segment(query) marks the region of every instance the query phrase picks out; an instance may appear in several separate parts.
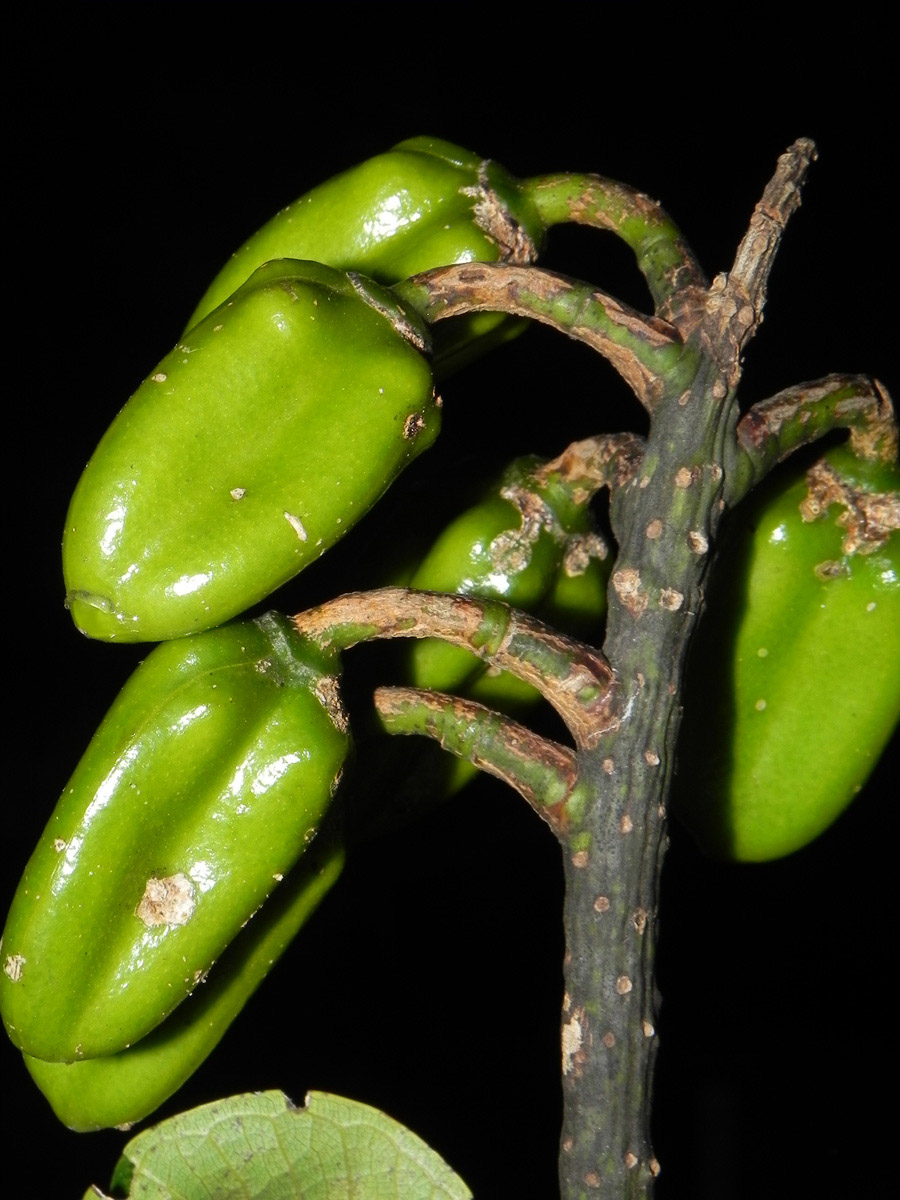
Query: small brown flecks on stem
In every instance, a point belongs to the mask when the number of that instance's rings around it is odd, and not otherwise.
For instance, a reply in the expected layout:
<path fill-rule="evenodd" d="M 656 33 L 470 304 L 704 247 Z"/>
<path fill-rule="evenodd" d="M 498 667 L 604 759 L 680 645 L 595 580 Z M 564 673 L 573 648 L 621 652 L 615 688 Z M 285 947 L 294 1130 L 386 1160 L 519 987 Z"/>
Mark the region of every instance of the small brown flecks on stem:
<path fill-rule="evenodd" d="M 626 814 L 621 817 L 619 824 L 619 829 L 622 834 L 629 834 L 633 829 L 633 821 L 629 815 Z"/>
<path fill-rule="evenodd" d="M 561 1144 L 561 1150 L 565 1153 L 571 1153 L 574 1146 L 574 1140 L 570 1137 L 566 1137 Z"/>
<path fill-rule="evenodd" d="M 633 1152 L 627 1152 L 624 1158 L 624 1163 L 627 1169 L 630 1170 L 637 1166 L 639 1160 Z"/>
<path fill-rule="evenodd" d="M 599 1189 L 601 1185 L 601 1180 L 599 1175 L 595 1172 L 588 1172 L 584 1178 L 585 1186 L 595 1189 Z"/>
<path fill-rule="evenodd" d="M 561 1032 L 562 1058 L 562 1069 L 564 1075 L 579 1076 L 585 1059 L 585 1052 L 583 1048 L 587 1027 L 587 1023 L 584 1008 L 579 1007 L 573 1011 L 568 1021 L 563 1024 Z"/>
<path fill-rule="evenodd" d="M 648 919 L 648 915 L 645 909 L 639 907 L 634 912 L 632 916 L 632 922 L 638 934 L 643 934 L 646 928 Z"/>
<path fill-rule="evenodd" d="M 663 526 L 662 521 L 658 518 L 653 518 L 648 524 L 645 531 L 647 539 L 656 540 L 661 536 Z"/>
<path fill-rule="evenodd" d="M 686 390 L 679 396 L 678 401 L 679 406 L 684 407 L 688 404 L 691 398 L 691 394 L 690 390 Z"/>
<path fill-rule="evenodd" d="M 661 1169 L 660 1165 L 657 1159 L 651 1158 L 647 1164 L 651 1174 L 655 1177 L 659 1176 Z"/>
<path fill-rule="evenodd" d="M 608 912 L 611 906 L 609 898 L 605 895 L 601 895 L 596 898 L 593 905 L 594 911 L 601 914 Z"/>
<path fill-rule="evenodd" d="M 611 1031 L 607 1031 L 603 1036 L 601 1040 L 605 1048 L 612 1049 L 616 1043 L 616 1039 L 614 1033 Z"/>
<path fill-rule="evenodd" d="M 648 1038 L 655 1036 L 655 1029 L 651 1022 L 645 1019 L 642 1023 L 642 1031 L 645 1037 Z"/>
<path fill-rule="evenodd" d="M 316 697 L 328 715 L 337 730 L 342 733 L 347 733 L 349 729 L 349 718 L 343 703 L 338 676 L 323 676 L 316 681 L 315 692 Z"/>
<path fill-rule="evenodd" d="M 474 213 L 476 223 L 499 248 L 501 260 L 518 265 L 530 263 L 537 257 L 536 247 L 522 226 L 514 219 L 500 196 L 494 191 L 489 182 L 489 163 L 485 160 L 479 168 L 479 182 L 477 186 L 463 188 L 462 193 L 475 198 Z"/>
<path fill-rule="evenodd" d="M 684 601 L 684 597 L 683 593 L 675 589 L 669 588 L 663 588 L 660 593 L 660 605 L 664 610 L 673 612 L 680 609 Z"/>
<path fill-rule="evenodd" d="M 649 749 L 644 751 L 643 757 L 649 766 L 658 766 L 660 762 L 660 756 L 655 752 Z"/>
<path fill-rule="evenodd" d="M 625 568 L 613 573 L 612 580 L 614 589 L 622 604 L 635 619 L 639 619 L 642 614 L 646 609 L 648 604 L 648 597 L 646 591 L 642 590 L 640 573 L 634 568 Z"/>
<path fill-rule="evenodd" d="M 585 850 L 579 850 L 572 855 L 571 860 L 573 866 L 580 869 L 587 867 L 589 859 L 588 852 Z"/>
<path fill-rule="evenodd" d="M 602 761 L 602 768 L 604 773 L 611 776 L 614 772 L 615 768 L 613 759 L 608 757 Z"/>
<path fill-rule="evenodd" d="M 692 553 L 697 554 L 703 554 L 707 552 L 709 548 L 708 538 L 701 531 L 695 530 L 690 530 L 687 536 L 687 540 L 688 546 Z"/>
<path fill-rule="evenodd" d="M 631 992 L 634 987 L 630 978 L 624 975 L 617 977 L 615 988 L 618 995 L 625 995 Z"/>
<path fill-rule="evenodd" d="M 682 489 L 686 489 L 692 485 L 700 475 L 699 469 L 695 468 L 689 468 L 685 466 L 680 468 L 676 473 L 674 480 L 676 486 Z"/>

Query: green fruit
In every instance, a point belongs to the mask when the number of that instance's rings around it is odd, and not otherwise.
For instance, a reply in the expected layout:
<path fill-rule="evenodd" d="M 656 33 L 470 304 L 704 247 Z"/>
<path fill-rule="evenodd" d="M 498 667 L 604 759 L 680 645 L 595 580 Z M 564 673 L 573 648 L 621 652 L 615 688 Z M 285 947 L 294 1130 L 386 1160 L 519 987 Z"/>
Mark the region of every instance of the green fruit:
<path fill-rule="evenodd" d="M 62 796 L 24 872 L 4 929 L 0 1008 L 10 1039 L 28 1056 L 60 1062 L 114 1054 L 143 1039 L 187 997 L 305 851 L 329 810 L 350 744 L 332 661 L 316 653 L 285 618 L 271 615 L 159 646 L 132 675 L 103 721 Z"/>
<path fill-rule="evenodd" d="M 709 854 L 741 861 L 762 861 L 781 857 L 806 845 L 835 820 L 864 784 L 900 717 L 900 533 L 896 529 L 900 468 L 866 463 L 841 448 L 828 452 L 807 478 L 789 469 L 738 506 L 723 536 L 705 614 L 689 664 L 674 802 L 675 810 Z M 856 536 L 853 522 L 875 494 L 882 496 L 882 515 L 893 509 L 894 532 L 889 532 L 890 516 L 880 536 Z"/>
<path fill-rule="evenodd" d="M 188 329 L 226 301 L 264 262 L 285 258 L 314 260 L 341 270 L 358 271 L 386 286 L 432 268 L 466 262 L 527 261 L 543 240 L 544 227 L 523 186 L 497 164 L 441 139 L 417 136 L 322 183 L 283 209 L 258 231 L 230 259 L 213 282 L 190 319 Z M 498 314 L 480 313 L 443 324 L 436 332 L 435 364 L 441 375 L 480 338 L 508 334 L 524 325 Z"/>
<path fill-rule="evenodd" d="M 605 610 L 606 548 L 593 530 L 588 490 L 568 487 L 556 475 L 541 473 L 542 460 L 526 457 L 515 461 L 481 501 L 453 521 L 435 542 L 410 579 L 410 588 L 503 600 L 513 607 L 534 613 L 547 601 L 551 620 L 565 608 L 584 619 L 588 611 L 598 624 Z M 538 699 L 534 689 L 507 673 L 486 675 L 484 662 L 469 652 L 434 639 L 421 639 L 411 645 L 411 681 L 415 686 L 453 693 L 465 685 L 468 694 L 488 704 Z"/>
<path fill-rule="evenodd" d="M 234 297 L 195 327 L 150 375 L 112 423 L 80 478 L 68 512 L 63 541 L 63 566 L 69 607 L 76 625 L 90 637 L 123 641 L 157 640 L 181 636 L 216 626 L 256 604 L 322 554 L 364 515 L 405 466 L 435 440 L 440 415 L 428 364 L 420 349 L 425 335 L 383 289 L 313 263 L 287 261 L 262 267 Z"/>
<path fill-rule="evenodd" d="M 26 1066 L 62 1123 L 78 1132 L 131 1125 L 149 1115 L 184 1083 L 218 1044 L 233 1020 L 337 880 L 345 859 L 340 839 L 323 831 L 285 880 L 212 968 L 208 978 L 165 1020 L 131 1048 L 112 1055 L 65 1063 L 49 1062 L 25 1056 Z"/>

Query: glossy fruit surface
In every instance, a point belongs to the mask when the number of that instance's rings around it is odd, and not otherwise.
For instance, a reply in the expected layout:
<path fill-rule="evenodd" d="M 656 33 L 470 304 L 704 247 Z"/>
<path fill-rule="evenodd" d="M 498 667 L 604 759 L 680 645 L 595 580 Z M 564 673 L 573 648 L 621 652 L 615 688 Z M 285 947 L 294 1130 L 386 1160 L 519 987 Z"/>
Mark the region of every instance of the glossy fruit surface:
<path fill-rule="evenodd" d="M 284 258 L 309 259 L 342 270 L 358 271 L 386 286 L 432 268 L 471 261 L 492 262 L 502 258 L 523 262 L 543 240 L 544 228 L 526 192 L 501 166 L 442 139 L 416 136 L 316 186 L 275 215 L 230 258 L 211 285 L 190 319 L 188 329 L 228 299 L 263 262 Z M 477 339 L 523 325 L 497 314 L 479 313 L 437 326 L 435 363 L 440 374 Z"/>
<path fill-rule="evenodd" d="M 281 886 L 214 965 L 207 979 L 165 1020 L 131 1048 L 112 1055 L 63 1064 L 25 1057 L 26 1066 L 62 1123 L 78 1132 L 132 1124 L 148 1116 L 183 1084 L 213 1050 L 250 997 L 338 879 L 345 859 L 340 839 L 322 832 Z"/>
<path fill-rule="evenodd" d="M 157 647 L 126 683 L 73 774 L 24 872 L 4 929 L 0 1008 L 11 1040 L 29 1056 L 62 1062 L 116 1053 L 145 1037 L 190 993 L 311 843 L 331 804 L 350 744 L 335 675 L 285 619 L 271 613 L 257 622 L 240 623 Z"/>
<path fill-rule="evenodd" d="M 900 532 L 884 528 L 881 537 L 859 525 L 860 513 L 897 513 L 900 472 L 895 465 L 866 464 L 842 447 L 828 452 L 808 477 L 788 469 L 752 495 L 733 514 L 716 561 L 707 608 L 689 666 L 674 808 L 709 853 L 742 861 L 761 861 L 781 857 L 806 845 L 834 821 L 864 784 L 900 717 Z"/>
<path fill-rule="evenodd" d="M 431 547 L 408 582 L 412 588 L 503 600 L 512 607 L 539 614 L 543 603 L 550 605 L 549 619 L 556 618 L 566 609 L 585 624 L 588 609 L 594 614 L 595 632 L 605 610 L 606 548 L 593 529 L 586 492 L 581 503 L 574 502 L 570 491 L 554 479 L 541 475 L 542 460 L 528 457 L 516 460 L 480 501 L 453 521 Z M 484 663 L 470 652 L 433 639 L 420 639 L 410 646 L 412 684 L 453 693 L 465 685 L 467 693 L 485 703 L 537 699 L 534 689 L 509 674 L 486 675 Z"/>
<path fill-rule="evenodd" d="M 264 267 L 225 305 L 199 324 L 158 366 L 113 421 L 83 473 L 67 514 L 63 543 L 63 563 L 68 605 L 77 626 L 90 637 L 123 641 L 161 640 L 210 628 L 248 609 L 321 555 L 365 514 L 403 468 L 435 440 L 440 419 L 428 361 L 405 333 L 407 321 L 389 292 L 318 265 L 289 261 Z"/>

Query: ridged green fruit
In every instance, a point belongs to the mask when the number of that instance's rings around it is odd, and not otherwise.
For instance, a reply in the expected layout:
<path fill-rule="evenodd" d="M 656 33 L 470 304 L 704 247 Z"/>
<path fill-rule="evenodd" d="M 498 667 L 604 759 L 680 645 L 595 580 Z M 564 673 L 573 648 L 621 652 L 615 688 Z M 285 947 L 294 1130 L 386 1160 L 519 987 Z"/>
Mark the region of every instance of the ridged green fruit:
<path fill-rule="evenodd" d="M 314 263 L 285 261 L 263 267 L 230 300 L 194 328 L 151 374 L 114 420 L 85 469 L 71 501 L 63 537 L 63 565 L 68 604 L 77 627 L 91 637 L 121 641 L 164 640 L 213 627 L 248 609 L 320 556 L 364 515 L 408 463 L 434 442 L 441 421 L 429 364 L 422 351 L 428 336 L 384 289 Z"/>
<path fill-rule="evenodd" d="M 11 907 L 3 937 L 0 1009 L 11 1040 L 28 1056 L 60 1062 L 113 1054 L 132 1046 L 157 1026 L 188 996 L 305 851 L 329 811 L 350 743 L 333 663 L 300 638 L 289 621 L 271 613 L 258 621 L 236 624 L 157 647 L 126 683 L 82 758 L 27 865 Z"/>
<path fill-rule="evenodd" d="M 208 977 L 167 1019 L 129 1049 L 116 1054 L 69 1063 L 49 1062 L 25 1056 L 25 1065 L 62 1123 L 79 1133 L 110 1127 L 127 1127 L 149 1115 L 181 1087 L 216 1046 L 243 1007 L 339 877 L 345 857 L 340 838 L 323 830 L 282 884 L 212 968 Z"/>
<path fill-rule="evenodd" d="M 895 465 L 865 463 L 842 447 L 828 452 L 807 476 L 788 469 L 740 504 L 726 528 L 715 564 L 707 609 L 690 658 L 673 804 L 677 813 L 710 855 L 741 861 L 763 861 L 784 856 L 808 844 L 841 814 L 866 781 L 900 717 L 900 494 L 900 469 Z"/>

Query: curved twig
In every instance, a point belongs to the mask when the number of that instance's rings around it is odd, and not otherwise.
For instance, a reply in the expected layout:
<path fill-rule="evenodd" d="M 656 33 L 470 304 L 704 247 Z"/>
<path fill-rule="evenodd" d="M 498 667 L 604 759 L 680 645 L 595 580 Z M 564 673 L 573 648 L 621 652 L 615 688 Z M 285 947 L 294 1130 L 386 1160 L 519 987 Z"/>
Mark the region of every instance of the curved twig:
<path fill-rule="evenodd" d="M 433 738 L 444 748 L 511 785 L 558 835 L 565 826 L 566 806 L 578 784 L 577 758 L 571 750 L 536 734 L 512 719 L 472 701 L 428 690 L 400 687 L 382 687 L 375 690 L 374 701 L 386 729 L 392 734 L 419 734 Z"/>
<path fill-rule="evenodd" d="M 368 592 L 349 593 L 292 618 L 300 634 L 317 641 L 326 651 L 341 650 L 363 641 L 399 637 L 436 637 L 468 650 L 501 670 L 506 670 L 534 686 L 563 718 L 579 750 L 590 746 L 617 724 L 613 709 L 615 675 L 600 652 L 564 636 L 531 617 L 497 601 L 395 588 L 387 588 Z"/>
<path fill-rule="evenodd" d="M 670 380 L 683 372 L 686 380 L 692 372 L 681 364 L 685 353 L 680 334 L 673 326 L 657 318 L 647 316 L 586 284 L 545 270 L 501 264 L 475 264 L 469 263 L 436 269 L 410 278 L 392 289 L 431 323 L 473 311 L 496 311 L 534 319 L 588 345 L 609 360 L 648 411 L 653 411 L 664 377 Z"/>
<path fill-rule="evenodd" d="M 542 176 L 527 180 L 522 183 L 547 227 L 570 222 L 610 231 L 622 238 L 635 254 L 638 267 L 647 282 L 658 315 L 664 314 L 667 301 L 686 288 L 705 289 L 708 284 L 702 269 L 673 221 L 658 203 L 627 185 L 594 174 L 559 174 Z"/>

